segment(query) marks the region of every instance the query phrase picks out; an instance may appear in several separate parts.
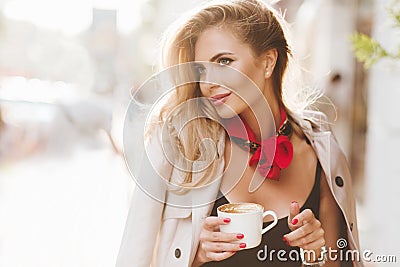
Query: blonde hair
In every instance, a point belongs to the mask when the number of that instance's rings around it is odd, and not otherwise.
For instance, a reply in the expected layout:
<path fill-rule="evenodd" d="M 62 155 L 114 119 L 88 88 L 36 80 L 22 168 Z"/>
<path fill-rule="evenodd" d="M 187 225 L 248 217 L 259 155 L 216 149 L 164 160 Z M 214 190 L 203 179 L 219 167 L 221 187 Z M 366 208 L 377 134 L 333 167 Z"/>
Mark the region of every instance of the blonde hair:
<path fill-rule="evenodd" d="M 163 41 L 161 60 L 162 69 L 193 61 L 195 57 L 194 48 L 199 35 L 206 29 L 210 27 L 223 27 L 232 31 L 238 39 L 249 45 L 256 56 L 271 49 L 276 49 L 278 55 L 276 64 L 272 74 L 273 89 L 279 103 L 287 110 L 290 119 L 292 113 L 285 103 L 282 88 L 284 76 L 291 53 L 285 34 L 283 19 L 271 8 L 259 0 L 228 0 L 224 1 L 213 1 L 186 15 L 171 25 L 164 36 Z M 207 149 L 201 149 L 202 139 L 211 139 L 217 145 L 223 131 L 222 126 L 216 121 L 212 119 L 217 117 L 213 108 L 201 101 L 191 101 L 182 109 L 175 108 L 188 101 L 202 96 L 198 83 L 189 83 L 181 85 L 177 83 L 174 91 L 167 102 L 161 110 L 159 120 L 166 122 L 175 143 L 176 154 L 185 157 L 189 163 L 201 158 L 212 161 L 204 171 L 201 178 L 197 181 L 193 181 L 191 167 L 187 166 L 187 171 L 181 185 L 187 188 L 195 187 L 212 181 L 214 175 L 220 161 Z M 174 130 L 173 119 L 192 118 L 197 116 L 197 119 L 187 123 L 180 133 Z"/>

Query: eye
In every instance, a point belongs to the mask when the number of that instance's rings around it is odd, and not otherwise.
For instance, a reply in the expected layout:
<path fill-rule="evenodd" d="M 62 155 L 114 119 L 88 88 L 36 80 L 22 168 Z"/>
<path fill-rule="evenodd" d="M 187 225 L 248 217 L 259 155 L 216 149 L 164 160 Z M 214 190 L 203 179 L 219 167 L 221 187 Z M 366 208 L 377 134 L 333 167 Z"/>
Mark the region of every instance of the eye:
<path fill-rule="evenodd" d="M 232 61 L 233 63 L 233 60 L 229 58 L 219 58 L 217 62 L 221 65 L 229 65 Z"/>

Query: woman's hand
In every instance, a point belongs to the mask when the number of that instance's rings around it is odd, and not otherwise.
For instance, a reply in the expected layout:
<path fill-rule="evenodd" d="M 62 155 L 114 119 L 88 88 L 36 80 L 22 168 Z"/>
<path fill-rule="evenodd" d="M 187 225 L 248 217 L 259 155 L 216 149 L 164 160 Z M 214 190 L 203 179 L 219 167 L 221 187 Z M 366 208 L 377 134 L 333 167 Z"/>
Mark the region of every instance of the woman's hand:
<path fill-rule="evenodd" d="M 212 261 L 220 261 L 228 258 L 235 254 L 239 250 L 245 248 L 246 244 L 244 243 L 233 243 L 238 241 L 244 237 L 244 235 L 240 233 L 224 233 L 219 231 L 219 226 L 225 224 L 229 224 L 230 220 L 229 218 L 224 218 L 211 216 L 206 218 L 203 223 L 200 235 L 200 242 L 193 265 L 191 266 L 199 266 L 204 263 Z"/>
<path fill-rule="evenodd" d="M 320 221 L 316 219 L 313 213 L 310 209 L 306 209 L 300 213 L 299 212 L 300 208 L 298 202 L 292 202 L 290 206 L 290 214 L 288 218 L 288 225 L 291 232 L 283 236 L 283 240 L 290 246 L 296 246 L 301 248 L 305 250 L 314 250 L 317 258 L 320 256 L 320 252 L 321 248 L 325 245 L 325 239 L 324 235 L 325 233 Z M 316 260 L 315 258 L 310 261 Z"/>

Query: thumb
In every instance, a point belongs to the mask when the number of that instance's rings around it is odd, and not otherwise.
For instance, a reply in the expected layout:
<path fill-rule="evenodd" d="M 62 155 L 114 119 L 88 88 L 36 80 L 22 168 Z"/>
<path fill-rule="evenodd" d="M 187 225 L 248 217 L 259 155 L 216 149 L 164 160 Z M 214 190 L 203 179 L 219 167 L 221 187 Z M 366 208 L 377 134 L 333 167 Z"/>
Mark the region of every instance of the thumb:
<path fill-rule="evenodd" d="M 300 206 L 299 206 L 298 202 L 294 201 L 290 203 L 290 212 L 288 218 L 288 225 L 289 227 L 292 231 L 298 227 L 298 220 L 294 218 L 295 216 L 299 214 L 300 210 Z"/>

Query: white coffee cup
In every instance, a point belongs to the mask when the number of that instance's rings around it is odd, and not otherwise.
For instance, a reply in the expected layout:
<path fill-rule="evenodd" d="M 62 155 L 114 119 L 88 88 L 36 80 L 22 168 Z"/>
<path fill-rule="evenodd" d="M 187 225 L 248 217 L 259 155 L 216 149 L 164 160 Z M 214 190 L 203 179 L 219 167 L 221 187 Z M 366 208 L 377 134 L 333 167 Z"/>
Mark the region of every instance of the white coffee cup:
<path fill-rule="evenodd" d="M 218 207 L 217 210 L 218 217 L 226 218 L 230 218 L 230 222 L 228 224 L 220 225 L 220 231 L 227 233 L 242 233 L 245 237 L 242 239 L 237 241 L 237 243 L 246 243 L 246 249 L 252 248 L 257 246 L 261 243 L 262 235 L 271 229 L 277 224 L 278 220 L 277 216 L 275 212 L 270 210 L 264 211 L 263 206 L 255 203 L 228 203 Z M 268 215 L 272 216 L 274 220 L 267 227 L 263 228 L 263 219 Z"/>

